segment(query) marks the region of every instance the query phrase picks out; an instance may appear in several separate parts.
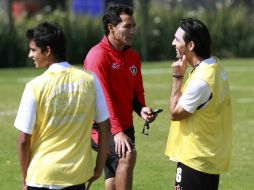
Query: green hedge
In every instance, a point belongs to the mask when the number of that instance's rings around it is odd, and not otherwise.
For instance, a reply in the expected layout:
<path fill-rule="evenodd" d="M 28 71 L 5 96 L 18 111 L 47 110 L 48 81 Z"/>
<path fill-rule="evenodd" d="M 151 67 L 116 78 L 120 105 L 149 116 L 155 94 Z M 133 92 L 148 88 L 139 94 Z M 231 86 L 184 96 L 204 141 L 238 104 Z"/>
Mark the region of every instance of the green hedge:
<path fill-rule="evenodd" d="M 172 40 L 181 18 L 191 17 L 198 18 L 205 22 L 210 30 L 213 41 L 213 54 L 220 57 L 253 57 L 254 43 L 254 13 L 249 11 L 245 6 L 237 7 L 222 7 L 218 9 L 208 11 L 203 9 L 195 10 L 189 10 L 179 7 L 172 9 L 167 9 L 163 7 L 159 9 L 151 8 L 149 11 L 149 21 L 147 24 L 147 61 L 173 59 L 175 56 L 175 50 L 171 45 Z M 59 23 L 64 29 L 67 39 L 68 60 L 72 63 L 77 64 L 81 64 L 90 48 L 94 45 L 99 42 L 103 34 L 101 23 L 101 19 L 96 17 L 82 16 L 74 16 L 70 14 L 57 10 L 52 13 L 42 13 L 30 18 L 24 17 L 15 22 L 13 28 L 4 23 L 4 19 L 0 15 L 0 67 L 19 67 L 33 65 L 27 58 L 28 50 L 27 41 L 25 37 L 25 33 L 27 29 L 34 26 L 43 21 L 54 21 Z M 140 13 L 142 11 L 135 11 L 135 17 L 137 24 L 137 28 L 133 47 L 139 52 L 141 52 L 142 39 Z"/>
<path fill-rule="evenodd" d="M 197 10 L 187 10 L 182 7 L 178 7 L 174 9 L 161 8 L 160 10 L 156 10 L 152 9 L 150 12 L 149 30 L 147 32 L 149 33 L 148 55 L 148 60 L 163 60 L 175 58 L 175 49 L 171 45 L 175 32 L 179 24 L 179 20 L 182 18 L 191 17 L 201 19 L 208 27 L 213 41 L 212 50 L 213 55 L 220 57 L 254 57 L 254 24 L 254 13 L 244 6 L 239 6 L 237 7 L 222 7 L 215 10 L 206 10 L 201 8 Z M 136 38 L 140 39 L 140 35 L 138 31 Z"/>
<path fill-rule="evenodd" d="M 5 30 L 0 30 L 0 38 L 1 42 L 0 47 L 1 51 L 0 63 L 1 63 L 0 67 L 13 67 L 28 66 L 32 65 L 32 61 L 27 58 L 28 50 L 28 43 L 25 34 L 27 29 L 33 27 L 42 22 L 47 21 L 53 21 L 59 23 L 62 27 L 66 35 L 67 41 L 67 48 L 68 60 L 72 63 L 81 64 L 90 48 L 100 40 L 103 33 L 101 27 L 100 18 L 93 18 L 88 16 L 76 17 L 72 16 L 67 13 L 57 10 L 52 13 L 39 14 L 31 18 L 22 18 L 18 21 L 12 29 L 8 26 L 0 23 L 0 28 Z M 7 54 L 3 51 L 10 52 Z M 4 43 L 1 43 L 3 39 Z M 11 30 L 11 34 L 9 30 Z"/>
<path fill-rule="evenodd" d="M 24 66 L 26 58 L 26 50 L 24 47 L 24 37 L 19 35 L 17 31 L 17 28 L 13 27 L 8 26 L 10 25 L 4 24 L 0 24 L 0 67 L 15 67 Z"/>

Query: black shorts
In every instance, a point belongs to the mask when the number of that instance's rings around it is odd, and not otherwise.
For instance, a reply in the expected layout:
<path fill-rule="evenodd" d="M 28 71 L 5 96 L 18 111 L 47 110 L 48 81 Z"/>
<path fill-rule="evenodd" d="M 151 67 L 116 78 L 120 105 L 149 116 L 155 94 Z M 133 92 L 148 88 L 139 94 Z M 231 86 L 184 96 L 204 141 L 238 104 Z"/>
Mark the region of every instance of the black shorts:
<path fill-rule="evenodd" d="M 177 166 L 176 173 L 175 190 L 218 190 L 219 180 L 219 175 L 217 174 L 209 174 L 195 170 L 181 163 L 178 163 Z"/>
<path fill-rule="evenodd" d="M 62 190 L 85 190 L 85 184 L 79 184 L 81 185 L 76 185 L 65 188 Z M 44 188 L 32 187 L 28 186 L 27 190 L 50 190 L 48 188 Z"/>
<path fill-rule="evenodd" d="M 109 146 L 110 146 L 109 150 L 109 154 L 106 160 L 105 166 L 104 169 L 105 179 L 111 178 L 116 176 L 115 175 L 118 163 L 119 157 L 115 152 L 115 145 L 114 140 L 112 135 L 110 135 L 110 141 Z M 135 131 L 133 125 L 132 127 L 124 131 L 124 132 L 131 140 L 134 145 L 135 143 Z M 94 141 L 92 138 L 92 148 L 96 151 L 98 151 L 98 146 Z M 134 149 L 135 149 L 135 147 L 131 147 Z"/>

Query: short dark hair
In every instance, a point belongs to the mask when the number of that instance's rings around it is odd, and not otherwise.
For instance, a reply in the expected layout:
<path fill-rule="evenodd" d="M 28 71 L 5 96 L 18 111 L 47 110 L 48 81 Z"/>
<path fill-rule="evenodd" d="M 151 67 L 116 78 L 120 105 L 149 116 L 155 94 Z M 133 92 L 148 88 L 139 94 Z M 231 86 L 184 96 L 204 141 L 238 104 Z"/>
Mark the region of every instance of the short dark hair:
<path fill-rule="evenodd" d="M 28 41 L 34 41 L 39 48 L 41 48 L 42 52 L 46 50 L 46 49 L 48 45 L 51 49 L 54 55 L 57 59 L 58 61 L 62 61 L 66 60 L 66 43 L 65 36 L 61 28 L 57 23 L 43 22 L 35 27 L 35 28 L 28 29 L 26 33 L 26 37 L 30 40 Z"/>
<path fill-rule="evenodd" d="M 199 56 L 200 56 L 205 59 L 210 57 L 211 55 L 211 46 L 212 42 L 211 39 L 210 34 L 205 24 L 199 20 L 191 18 L 186 18 L 188 19 L 182 19 L 180 22 L 180 28 L 184 30 L 185 32 L 185 34 L 183 38 L 186 44 L 187 43 L 191 41 L 192 41 L 195 43 L 194 52 Z"/>
<path fill-rule="evenodd" d="M 133 15 L 133 9 L 130 7 L 126 5 L 118 4 L 120 5 L 113 5 L 108 7 L 102 19 L 103 25 L 103 27 L 105 35 L 107 35 L 109 34 L 108 25 L 110 23 L 114 25 L 115 26 L 119 24 L 122 20 L 120 16 L 123 13 L 128 15 L 131 16 Z"/>

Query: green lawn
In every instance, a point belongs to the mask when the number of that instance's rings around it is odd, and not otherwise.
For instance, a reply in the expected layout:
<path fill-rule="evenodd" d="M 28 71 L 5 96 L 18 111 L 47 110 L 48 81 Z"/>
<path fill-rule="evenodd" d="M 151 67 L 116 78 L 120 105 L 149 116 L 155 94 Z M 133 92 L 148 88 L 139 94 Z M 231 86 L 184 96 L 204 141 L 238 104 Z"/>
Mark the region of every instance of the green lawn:
<path fill-rule="evenodd" d="M 136 144 L 138 155 L 137 163 L 135 169 L 133 187 L 134 190 L 172 190 L 173 188 L 175 173 L 175 163 L 170 161 L 164 154 L 170 122 L 168 115 L 168 98 L 170 94 L 171 84 L 171 79 L 170 62 L 155 62 L 151 63 L 143 64 L 143 77 L 146 95 L 146 100 L 148 105 L 153 108 L 163 108 L 164 110 L 157 119 L 151 126 L 149 136 L 145 136 L 141 134 L 143 124 L 143 120 L 134 115 L 136 131 Z M 229 76 L 233 105 L 233 149 L 231 166 L 229 172 L 221 175 L 220 186 L 220 190 L 235 190 L 254 189 L 253 177 L 254 175 L 254 165 L 252 161 L 254 157 L 254 147 L 251 139 L 254 135 L 254 86 L 252 83 L 254 80 L 254 59 L 227 59 L 222 61 L 225 66 Z M 19 166 L 17 156 L 16 141 L 18 133 L 13 126 L 16 113 L 25 83 L 25 82 L 44 71 L 30 68 L 28 69 L 4 69 L 0 70 L 0 132 L 0 179 L 1 189 L 6 190 L 14 190 L 21 189 Z M 93 185 L 91 189 L 98 190 L 103 190 L 103 180 L 101 179 Z"/>

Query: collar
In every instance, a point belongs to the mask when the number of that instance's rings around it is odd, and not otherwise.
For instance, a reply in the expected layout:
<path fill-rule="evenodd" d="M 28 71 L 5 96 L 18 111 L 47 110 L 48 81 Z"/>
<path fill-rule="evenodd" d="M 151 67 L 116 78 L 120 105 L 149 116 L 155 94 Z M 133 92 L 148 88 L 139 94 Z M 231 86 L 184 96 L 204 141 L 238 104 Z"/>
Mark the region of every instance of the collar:
<path fill-rule="evenodd" d="M 58 62 L 60 63 L 55 63 L 49 66 L 50 67 L 46 70 L 49 72 L 57 72 L 62 71 L 70 67 L 71 65 L 67 62 Z"/>
<path fill-rule="evenodd" d="M 202 60 L 199 64 L 195 65 L 191 71 L 190 71 L 189 75 L 191 75 L 198 66 L 202 64 L 215 64 L 217 61 L 215 57 L 210 57 L 210 58 Z"/>
<path fill-rule="evenodd" d="M 216 63 L 216 58 L 215 57 L 211 57 L 207 59 L 201 61 L 200 64 L 212 64 Z"/>
<path fill-rule="evenodd" d="M 122 52 L 132 47 L 129 46 L 125 46 L 123 50 L 116 49 L 112 44 L 111 44 L 106 35 L 104 35 L 101 41 L 109 48 L 117 52 Z"/>

